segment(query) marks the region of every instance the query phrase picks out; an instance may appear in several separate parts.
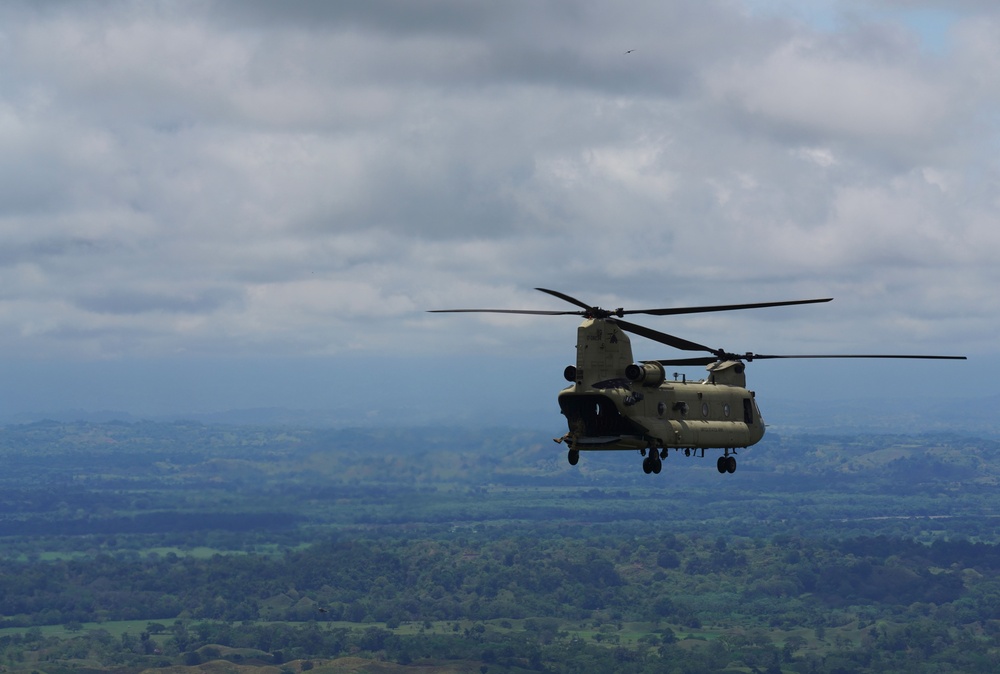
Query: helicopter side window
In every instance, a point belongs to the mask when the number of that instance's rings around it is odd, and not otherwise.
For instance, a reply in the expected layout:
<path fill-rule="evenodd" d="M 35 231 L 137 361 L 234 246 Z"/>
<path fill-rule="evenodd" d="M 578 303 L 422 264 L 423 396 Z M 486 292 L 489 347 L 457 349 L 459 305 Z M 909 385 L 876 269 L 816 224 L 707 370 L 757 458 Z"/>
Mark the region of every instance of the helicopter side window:
<path fill-rule="evenodd" d="M 743 400 L 744 422 L 748 425 L 754 425 L 754 418 L 753 407 L 751 399 L 745 398 Z"/>

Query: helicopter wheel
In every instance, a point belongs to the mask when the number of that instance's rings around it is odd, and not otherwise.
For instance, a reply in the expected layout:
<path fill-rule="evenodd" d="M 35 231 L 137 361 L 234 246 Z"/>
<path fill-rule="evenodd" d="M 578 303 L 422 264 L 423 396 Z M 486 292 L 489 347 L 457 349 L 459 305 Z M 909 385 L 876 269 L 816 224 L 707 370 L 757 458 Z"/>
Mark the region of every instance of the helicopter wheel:
<path fill-rule="evenodd" d="M 726 457 L 726 471 L 731 474 L 735 472 L 737 467 L 737 463 L 735 457 L 731 456 Z"/>
<path fill-rule="evenodd" d="M 568 460 L 569 464 L 573 466 L 577 465 L 579 458 L 579 451 L 574 449 L 570 449 L 568 453 Z"/>
<path fill-rule="evenodd" d="M 731 457 L 720 456 L 717 461 L 717 469 L 720 474 L 726 473 L 728 469 L 728 459 Z"/>

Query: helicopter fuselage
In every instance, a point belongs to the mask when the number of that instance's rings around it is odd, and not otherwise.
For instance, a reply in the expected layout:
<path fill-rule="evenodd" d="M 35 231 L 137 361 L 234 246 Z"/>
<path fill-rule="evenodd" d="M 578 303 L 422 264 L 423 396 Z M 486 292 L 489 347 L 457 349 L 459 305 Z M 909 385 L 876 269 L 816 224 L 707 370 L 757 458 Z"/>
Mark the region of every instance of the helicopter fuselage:
<path fill-rule="evenodd" d="M 569 432 L 561 439 L 568 444 L 572 464 L 581 450 L 635 450 L 657 456 L 653 464 L 666 457 L 669 449 L 692 450 L 723 449 L 725 459 L 733 449 L 751 446 L 761 440 L 765 428 L 753 392 L 746 388 L 744 365 L 741 361 L 718 361 L 708 366 L 708 375 L 704 380 L 668 379 L 663 365 L 655 361 L 634 363 L 629 337 L 612 319 L 586 319 L 578 329 L 576 366 L 566 368 L 565 377 L 573 383 L 559 393 L 558 400 L 562 414 L 566 417 Z M 720 471 L 726 466 L 720 458 Z"/>
<path fill-rule="evenodd" d="M 576 385 L 564 389 L 559 395 L 559 406 L 569 425 L 568 446 L 580 450 L 666 448 L 695 449 L 748 447 L 760 441 L 764 434 L 764 426 L 752 392 L 742 387 L 705 381 L 671 381 L 652 389 L 627 388 L 625 380 L 620 387 L 598 390 L 588 390 Z"/>

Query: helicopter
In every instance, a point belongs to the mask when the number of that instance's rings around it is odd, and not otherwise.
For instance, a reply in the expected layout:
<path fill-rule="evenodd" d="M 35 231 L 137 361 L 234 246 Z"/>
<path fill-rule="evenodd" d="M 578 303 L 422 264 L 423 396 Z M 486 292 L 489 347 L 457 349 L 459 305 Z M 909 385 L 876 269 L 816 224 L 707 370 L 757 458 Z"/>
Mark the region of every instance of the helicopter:
<path fill-rule="evenodd" d="M 580 308 L 576 310 L 460 309 L 433 310 L 429 313 L 495 313 L 541 315 L 578 315 L 584 318 L 577 330 L 576 364 L 565 367 L 564 377 L 570 384 L 558 393 L 558 405 L 568 424 L 568 432 L 554 441 L 567 447 L 568 464 L 576 466 L 582 451 L 611 450 L 639 451 L 644 474 L 659 474 L 670 451 L 704 458 L 706 450 L 722 450 L 716 465 L 720 474 L 735 473 L 737 450 L 755 445 L 765 435 L 765 424 L 753 391 L 747 388 L 746 363 L 758 360 L 806 358 L 849 358 L 965 360 L 965 356 L 883 354 L 836 354 L 780 355 L 731 352 L 721 348 L 713 348 L 624 320 L 625 315 L 638 314 L 661 316 L 717 312 L 824 303 L 834 298 L 825 298 L 738 304 L 632 310 L 621 308 L 609 310 L 594 306 L 555 290 L 535 288 Z M 635 362 L 628 333 L 683 351 L 708 353 L 708 356 Z M 672 379 L 667 379 L 667 367 L 705 366 L 707 377 L 691 381 L 675 372 Z"/>

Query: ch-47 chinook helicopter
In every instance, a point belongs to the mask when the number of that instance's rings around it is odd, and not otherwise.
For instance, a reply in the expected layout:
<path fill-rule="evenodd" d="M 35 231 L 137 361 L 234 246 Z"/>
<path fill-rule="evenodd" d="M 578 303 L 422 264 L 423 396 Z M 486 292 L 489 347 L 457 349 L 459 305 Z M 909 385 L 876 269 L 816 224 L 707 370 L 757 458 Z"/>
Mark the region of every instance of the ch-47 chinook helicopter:
<path fill-rule="evenodd" d="M 832 298 L 708 306 L 635 310 L 605 310 L 555 290 L 536 289 L 582 308 L 575 311 L 496 309 L 435 310 L 431 313 L 497 313 L 543 315 L 579 315 L 585 319 L 578 328 L 576 365 L 565 367 L 564 376 L 571 383 L 558 394 L 558 404 L 568 423 L 568 432 L 555 442 L 567 444 L 569 464 L 577 465 L 582 450 L 637 450 L 643 457 L 642 467 L 645 473 L 659 473 L 670 450 L 703 457 L 707 448 L 723 450 L 716 463 L 719 473 L 733 473 L 736 469 L 736 449 L 752 446 L 763 438 L 765 426 L 753 392 L 747 388 L 744 363 L 756 360 L 798 358 L 880 358 L 965 360 L 965 356 L 878 354 L 765 355 L 748 352 L 740 354 L 714 348 L 622 320 L 626 314 L 644 314 L 658 316 L 716 312 L 830 302 Z M 710 356 L 634 362 L 628 332 L 683 351 L 706 352 Z M 692 382 L 676 374 L 668 381 L 666 367 L 704 365 L 709 376 Z"/>

